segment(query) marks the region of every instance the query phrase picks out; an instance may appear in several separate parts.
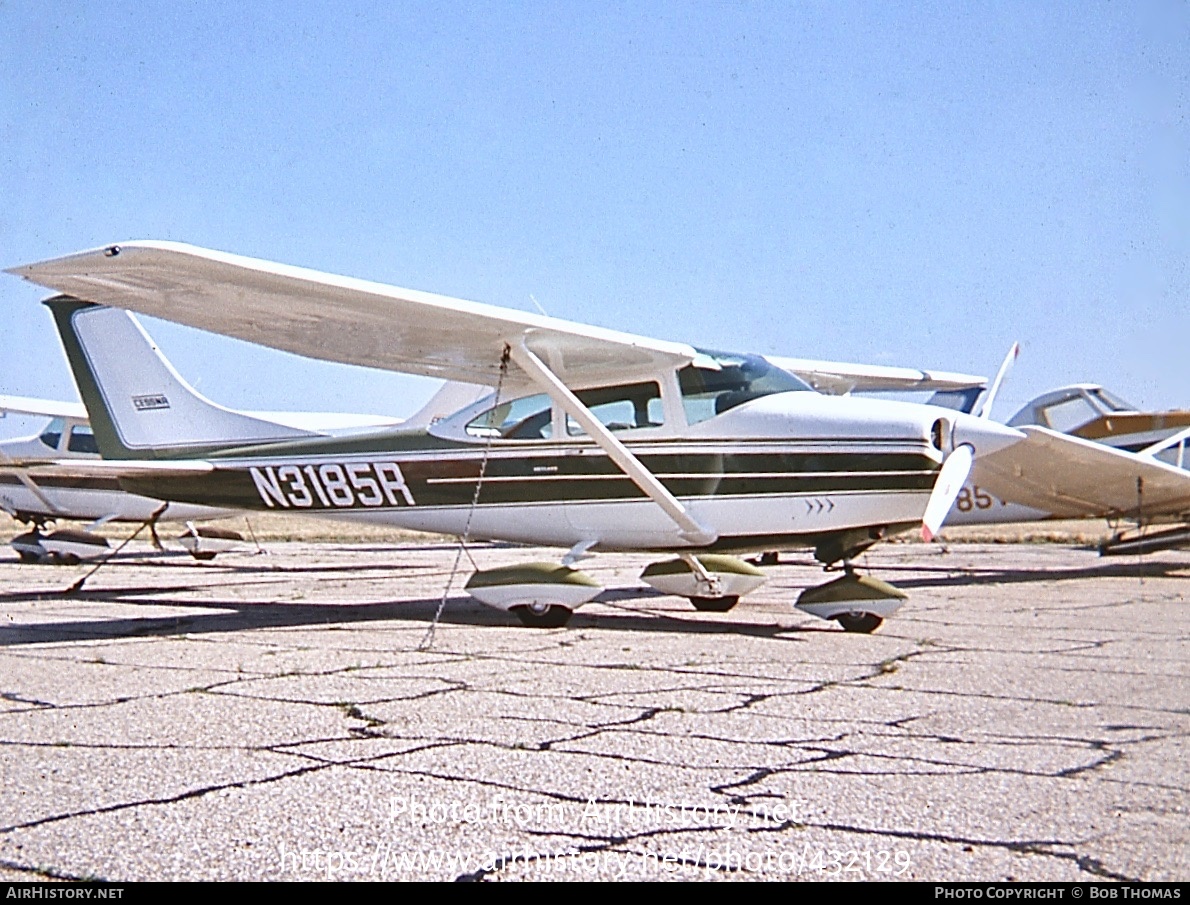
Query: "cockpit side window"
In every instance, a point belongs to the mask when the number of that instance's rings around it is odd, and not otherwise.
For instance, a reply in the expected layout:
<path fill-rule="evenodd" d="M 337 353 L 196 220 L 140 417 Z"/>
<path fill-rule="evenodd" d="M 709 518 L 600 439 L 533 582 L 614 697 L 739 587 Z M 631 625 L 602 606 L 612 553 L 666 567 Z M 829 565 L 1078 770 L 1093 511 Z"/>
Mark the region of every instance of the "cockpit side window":
<path fill-rule="evenodd" d="M 46 427 L 39 436 L 39 440 L 48 447 L 56 451 L 60 445 L 62 434 L 65 424 L 64 419 L 60 418 L 54 418 Z"/>
<path fill-rule="evenodd" d="M 1184 438 L 1179 441 L 1168 446 L 1156 453 L 1156 457 L 1169 464 L 1179 468 L 1187 468 L 1190 464 L 1190 452 L 1187 448 L 1190 444 L 1190 438 Z"/>
<path fill-rule="evenodd" d="M 1104 405 L 1106 411 L 1113 412 L 1133 412 L 1137 411 L 1136 407 L 1105 390 L 1100 388 L 1089 391 L 1090 395 Z"/>
<path fill-rule="evenodd" d="M 1040 412 L 1043 425 L 1062 433 L 1068 433 L 1097 418 L 1101 415 L 1088 400 L 1080 395 L 1053 404 L 1046 407 Z"/>
<path fill-rule="evenodd" d="M 813 391 L 810 386 L 791 374 L 771 364 L 759 356 L 714 352 L 699 350 L 719 364 L 718 370 L 691 364 L 677 372 L 688 424 L 693 424 L 705 421 L 749 401 L 771 394 L 794 391 Z"/>
<path fill-rule="evenodd" d="M 665 422 L 660 387 L 655 381 L 578 391 L 576 395 L 598 420 L 613 431 L 660 427 Z M 471 437 L 524 440 L 552 439 L 553 434 L 553 404 L 548 394 L 537 394 L 501 404 L 484 412 L 467 423 L 465 430 Z M 567 417 L 567 433 L 572 437 L 586 435 L 581 425 Z"/>

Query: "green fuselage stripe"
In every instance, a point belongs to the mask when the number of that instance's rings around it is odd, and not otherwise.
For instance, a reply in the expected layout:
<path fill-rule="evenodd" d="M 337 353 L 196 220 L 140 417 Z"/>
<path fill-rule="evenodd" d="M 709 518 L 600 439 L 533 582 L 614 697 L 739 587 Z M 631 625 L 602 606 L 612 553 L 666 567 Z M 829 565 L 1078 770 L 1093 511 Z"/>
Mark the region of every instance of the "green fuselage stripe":
<path fill-rule="evenodd" d="M 405 508 L 411 503 L 418 508 L 468 506 L 474 498 L 481 460 L 479 450 L 464 456 L 440 454 L 420 457 L 371 455 L 363 459 L 263 459 L 258 463 L 230 463 L 204 475 L 124 478 L 120 484 L 129 491 L 175 501 L 253 509 L 328 511 Z M 642 461 L 674 495 L 685 499 L 874 492 L 928 492 L 935 482 L 937 464 L 926 455 L 907 453 L 727 453 L 641 455 Z M 644 499 L 642 491 L 605 456 L 584 454 L 490 458 L 479 498 L 480 505 L 605 502 Z M 362 470 L 361 462 L 390 462 L 398 465 L 407 491 L 383 493 L 373 488 L 380 476 L 366 469 L 351 477 L 347 473 L 348 463 Z M 281 491 L 270 495 L 261 485 Z M 254 479 L 249 464 L 258 472 Z"/>

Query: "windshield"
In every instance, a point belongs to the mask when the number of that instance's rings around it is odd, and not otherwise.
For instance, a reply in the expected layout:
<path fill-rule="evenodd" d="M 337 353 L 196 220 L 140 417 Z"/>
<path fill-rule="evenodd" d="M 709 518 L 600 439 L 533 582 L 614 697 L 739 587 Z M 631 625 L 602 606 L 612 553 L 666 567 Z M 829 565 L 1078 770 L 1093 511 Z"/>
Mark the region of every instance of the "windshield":
<path fill-rule="evenodd" d="M 712 361 L 718 368 L 706 367 L 697 362 L 678 371 L 679 383 L 688 423 L 693 424 L 710 419 L 744 403 L 771 394 L 794 391 L 813 391 L 809 385 L 788 372 L 771 364 L 761 356 L 720 352 L 700 349 L 699 353 Z"/>

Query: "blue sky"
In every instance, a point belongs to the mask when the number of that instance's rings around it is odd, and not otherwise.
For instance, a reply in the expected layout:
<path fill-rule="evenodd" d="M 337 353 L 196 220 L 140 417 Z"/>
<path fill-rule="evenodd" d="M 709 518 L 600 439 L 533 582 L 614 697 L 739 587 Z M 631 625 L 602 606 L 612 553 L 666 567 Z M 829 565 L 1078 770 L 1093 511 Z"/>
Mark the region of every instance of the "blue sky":
<path fill-rule="evenodd" d="M 293 3 L 7 3 L 0 4 L 0 154 L 0 263 L 5 267 L 133 238 L 168 239 L 510 307 L 532 309 L 532 295 L 550 315 L 719 348 L 992 374 L 1013 340 L 1024 350 L 996 409 L 1003 418 L 1040 391 L 1075 381 L 1098 381 L 1145 407 L 1190 407 L 1190 10 L 1184 2 L 1088 3 Z M 184 376 L 215 400 L 234 407 L 410 413 L 433 389 L 426 381 L 308 362 L 152 321 L 149 329 Z M 37 287 L 0 277 L 0 393 L 77 398 Z"/>

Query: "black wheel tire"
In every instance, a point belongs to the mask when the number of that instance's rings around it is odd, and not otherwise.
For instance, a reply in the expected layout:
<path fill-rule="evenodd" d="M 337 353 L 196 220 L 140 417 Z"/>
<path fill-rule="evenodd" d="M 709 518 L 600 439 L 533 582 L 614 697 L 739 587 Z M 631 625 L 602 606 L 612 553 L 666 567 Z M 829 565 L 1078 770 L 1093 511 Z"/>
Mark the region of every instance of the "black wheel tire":
<path fill-rule="evenodd" d="M 551 605 L 538 609 L 525 605 L 510 608 L 512 612 L 519 618 L 523 625 L 533 628 L 557 628 L 565 626 L 571 617 L 572 612 L 569 608 L 559 605 Z"/>
<path fill-rule="evenodd" d="M 194 559 L 201 561 L 209 561 L 215 559 L 217 554 L 215 552 L 203 551 L 195 552 L 191 554 Z"/>
<path fill-rule="evenodd" d="M 35 564 L 40 562 L 41 558 L 38 554 L 25 551 L 17 551 L 19 558 L 22 563 Z"/>
<path fill-rule="evenodd" d="M 739 602 L 739 595 L 727 595 L 720 597 L 693 597 L 689 598 L 691 603 L 697 611 L 706 612 L 726 612 L 730 610 Z"/>
<path fill-rule="evenodd" d="M 876 613 L 844 613 L 835 617 L 846 632 L 869 634 L 876 630 L 883 623 L 883 618 Z"/>
<path fill-rule="evenodd" d="M 757 566 L 773 566 L 779 564 L 779 552 L 769 551 L 759 554 L 754 561 Z"/>
<path fill-rule="evenodd" d="M 79 557 L 72 553 L 62 553 L 60 554 L 51 554 L 51 558 L 58 564 L 65 565 L 78 565 L 81 561 Z"/>

